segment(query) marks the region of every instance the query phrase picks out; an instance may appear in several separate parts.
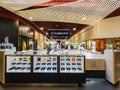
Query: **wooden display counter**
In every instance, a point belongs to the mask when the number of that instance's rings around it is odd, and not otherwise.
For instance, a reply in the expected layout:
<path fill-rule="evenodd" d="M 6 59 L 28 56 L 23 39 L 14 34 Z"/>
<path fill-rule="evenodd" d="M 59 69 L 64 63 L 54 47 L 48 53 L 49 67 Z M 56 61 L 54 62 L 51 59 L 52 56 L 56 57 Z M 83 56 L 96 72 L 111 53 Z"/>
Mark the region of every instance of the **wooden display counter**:
<path fill-rule="evenodd" d="M 86 65 L 85 69 L 88 70 L 105 70 L 105 60 L 103 59 L 86 59 Z"/>
<path fill-rule="evenodd" d="M 86 66 L 85 67 L 86 73 L 86 77 L 89 78 L 105 78 L 105 60 L 103 59 L 86 59 L 85 64 Z"/>

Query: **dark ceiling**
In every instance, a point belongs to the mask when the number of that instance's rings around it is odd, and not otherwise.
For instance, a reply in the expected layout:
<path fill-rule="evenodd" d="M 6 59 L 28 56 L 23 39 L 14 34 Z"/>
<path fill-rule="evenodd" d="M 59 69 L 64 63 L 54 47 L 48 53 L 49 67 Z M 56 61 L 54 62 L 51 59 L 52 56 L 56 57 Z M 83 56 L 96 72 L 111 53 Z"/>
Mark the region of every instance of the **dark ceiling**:
<path fill-rule="evenodd" d="M 87 26 L 88 25 L 78 24 L 72 23 L 58 22 L 47 22 L 43 21 L 45 22 L 37 21 L 33 22 L 41 28 L 44 28 L 40 30 L 42 30 L 46 33 L 47 37 L 50 38 L 49 34 L 48 36 L 47 34 L 49 29 L 50 31 L 51 29 L 54 30 L 54 29 L 57 30 L 70 30 L 70 36 L 68 37 L 52 37 L 56 39 L 58 38 L 62 39 L 60 38 L 70 38 L 71 37 L 81 30 Z"/>
<path fill-rule="evenodd" d="M 36 30 L 44 35 L 46 35 L 44 32 L 39 29 L 39 25 L 38 27 L 35 23 L 21 17 L 15 14 L 14 13 L 7 10 L 2 7 L 0 7 L 0 17 L 8 18 L 11 19 L 18 20 L 22 23 L 23 23 L 29 27 L 34 30 Z"/>
<path fill-rule="evenodd" d="M 108 18 L 116 16 L 120 16 L 120 7 L 113 12 L 104 18 Z"/>

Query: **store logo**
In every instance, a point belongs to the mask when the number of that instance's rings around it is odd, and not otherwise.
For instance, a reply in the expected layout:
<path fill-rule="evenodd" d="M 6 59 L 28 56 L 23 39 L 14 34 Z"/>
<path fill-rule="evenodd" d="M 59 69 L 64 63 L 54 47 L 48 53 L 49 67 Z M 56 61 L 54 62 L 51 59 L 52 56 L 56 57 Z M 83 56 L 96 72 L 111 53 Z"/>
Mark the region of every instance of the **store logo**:
<path fill-rule="evenodd" d="M 70 31 L 68 30 L 58 30 L 60 31 L 56 30 L 49 30 L 48 34 L 49 32 L 49 36 L 69 36 L 70 35 Z"/>

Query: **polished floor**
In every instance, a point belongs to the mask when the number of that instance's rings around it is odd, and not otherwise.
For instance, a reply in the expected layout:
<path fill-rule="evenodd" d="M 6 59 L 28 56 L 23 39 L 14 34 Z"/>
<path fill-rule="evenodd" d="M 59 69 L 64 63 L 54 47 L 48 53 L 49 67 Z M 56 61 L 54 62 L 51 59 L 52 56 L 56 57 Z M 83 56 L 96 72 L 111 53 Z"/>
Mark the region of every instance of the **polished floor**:
<path fill-rule="evenodd" d="M 47 85 L 36 85 L 32 86 L 26 85 L 21 85 L 13 86 L 15 85 L 4 86 L 4 88 L 1 84 L 0 86 L 0 90 L 120 90 L 120 88 L 119 84 L 116 86 L 114 86 L 106 81 L 107 80 L 101 79 L 87 79 L 87 80 L 86 84 L 84 84 L 79 87 L 76 85 L 51 85 L 53 86 L 49 85 L 45 86 Z"/>

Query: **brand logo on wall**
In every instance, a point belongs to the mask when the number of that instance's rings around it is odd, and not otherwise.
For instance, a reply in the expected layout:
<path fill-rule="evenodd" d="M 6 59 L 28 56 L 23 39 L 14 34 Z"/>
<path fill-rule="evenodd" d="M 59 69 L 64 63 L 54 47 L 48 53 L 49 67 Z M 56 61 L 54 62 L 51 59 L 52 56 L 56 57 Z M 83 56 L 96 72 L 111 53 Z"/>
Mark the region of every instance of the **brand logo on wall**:
<path fill-rule="evenodd" d="M 49 36 L 69 36 L 70 35 L 70 31 L 68 30 L 49 30 L 48 32 Z"/>

